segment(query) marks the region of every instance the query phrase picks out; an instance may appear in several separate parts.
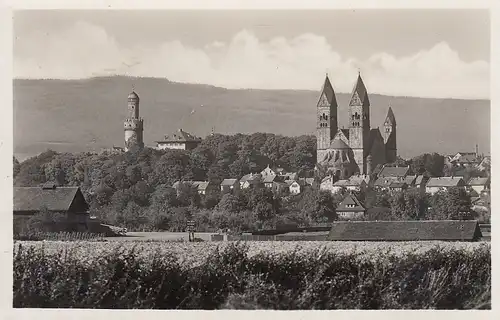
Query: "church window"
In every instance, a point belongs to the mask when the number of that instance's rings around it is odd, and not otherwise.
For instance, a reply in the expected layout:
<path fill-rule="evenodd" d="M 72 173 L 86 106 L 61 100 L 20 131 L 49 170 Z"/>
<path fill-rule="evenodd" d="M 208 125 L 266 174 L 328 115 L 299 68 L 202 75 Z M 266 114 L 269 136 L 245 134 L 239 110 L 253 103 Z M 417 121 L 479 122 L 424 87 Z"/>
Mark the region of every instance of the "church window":
<path fill-rule="evenodd" d="M 360 116 L 356 111 L 355 115 L 355 119 L 358 120 L 360 119 Z"/>
<path fill-rule="evenodd" d="M 336 170 L 335 176 L 338 177 L 340 176 L 340 170 Z"/>
<path fill-rule="evenodd" d="M 335 160 L 336 162 L 339 158 L 339 152 L 335 152 Z"/>
<path fill-rule="evenodd" d="M 345 168 L 344 173 L 344 174 L 347 179 L 348 175 L 348 170 L 346 169 Z"/>

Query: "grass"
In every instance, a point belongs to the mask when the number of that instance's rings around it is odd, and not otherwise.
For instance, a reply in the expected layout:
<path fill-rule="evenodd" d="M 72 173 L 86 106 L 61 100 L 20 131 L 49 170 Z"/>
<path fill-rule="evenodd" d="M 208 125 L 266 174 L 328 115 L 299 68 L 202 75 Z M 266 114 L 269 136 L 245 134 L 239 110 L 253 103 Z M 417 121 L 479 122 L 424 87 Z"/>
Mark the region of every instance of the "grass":
<path fill-rule="evenodd" d="M 72 243 L 58 242 L 16 242 L 14 250 L 14 307 L 50 308 L 175 309 L 438 309 L 491 309 L 491 250 L 489 244 L 431 243 L 409 244 L 339 244 L 324 246 L 308 243 L 227 243 L 223 246 L 207 243 L 123 243 L 91 242 Z"/>

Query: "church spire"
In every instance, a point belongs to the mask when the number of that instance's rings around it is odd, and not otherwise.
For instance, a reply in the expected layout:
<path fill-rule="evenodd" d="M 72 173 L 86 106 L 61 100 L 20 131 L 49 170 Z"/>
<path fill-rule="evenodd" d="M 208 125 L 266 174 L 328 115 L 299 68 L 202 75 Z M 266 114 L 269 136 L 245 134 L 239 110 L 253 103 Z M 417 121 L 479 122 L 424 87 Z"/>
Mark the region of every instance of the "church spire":
<path fill-rule="evenodd" d="M 367 89 L 366 88 L 360 74 L 360 72 L 358 69 L 358 77 L 356 83 L 354 87 L 351 95 L 351 99 L 349 105 L 352 106 L 369 106 L 370 104 L 368 97 Z"/>
<path fill-rule="evenodd" d="M 389 106 L 388 112 L 386 118 L 386 123 L 389 122 L 390 124 L 395 126 L 396 125 L 396 121 L 395 116 L 394 114 L 391 106 Z"/>
<path fill-rule="evenodd" d="M 329 79 L 328 74 L 329 73 L 326 73 L 325 80 L 321 90 L 321 92 L 318 103 L 318 107 L 322 106 L 324 107 L 328 106 L 332 106 L 336 107 L 337 105 L 335 93 L 332 85 Z"/>

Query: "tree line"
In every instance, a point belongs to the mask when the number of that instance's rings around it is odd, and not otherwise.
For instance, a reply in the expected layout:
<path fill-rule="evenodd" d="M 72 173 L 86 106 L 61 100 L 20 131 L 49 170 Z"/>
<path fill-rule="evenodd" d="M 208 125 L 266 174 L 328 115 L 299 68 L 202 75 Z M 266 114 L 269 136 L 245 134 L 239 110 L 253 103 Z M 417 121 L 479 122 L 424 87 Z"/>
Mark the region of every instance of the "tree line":
<path fill-rule="evenodd" d="M 316 140 L 314 136 L 286 137 L 262 132 L 249 135 L 237 134 L 232 136 L 216 134 L 205 138 L 194 150 L 157 150 L 148 148 L 121 153 L 108 152 L 94 153 L 85 152 L 76 154 L 55 152 L 50 150 L 20 163 L 14 157 L 14 186 L 38 186 L 50 180 L 64 186 L 80 186 L 90 206 L 90 212 L 105 222 L 133 230 L 162 230 L 179 231 L 184 230 L 187 220 L 194 219 L 201 230 L 210 231 L 227 228 L 234 230 L 262 228 L 291 223 L 305 225 L 336 219 L 335 209 L 343 198 L 342 194 L 335 195 L 313 188 L 294 196 L 279 197 L 266 188 L 243 190 L 235 194 L 222 194 L 216 190 L 200 196 L 193 188 L 183 185 L 177 190 L 170 188 L 174 182 L 180 180 L 208 180 L 218 186 L 224 178 L 240 178 L 245 174 L 259 172 L 268 165 L 279 166 L 303 176 L 313 176 L 316 162 Z M 436 218 L 437 214 L 427 208 L 444 208 L 457 202 L 448 195 L 439 194 L 433 198 L 445 200 L 430 200 L 426 195 L 418 195 L 411 190 L 398 194 L 388 194 L 370 189 L 367 193 L 358 195 L 368 208 L 384 207 L 392 209 L 388 213 L 367 214 L 368 219 L 380 219 L 382 214 L 384 219 L 423 219 Z M 397 164 L 407 164 L 415 173 L 436 176 L 443 175 L 443 157 L 437 154 L 427 154 L 408 160 L 399 159 Z M 457 213 L 450 209 L 439 209 L 440 218 L 453 217 Z"/>

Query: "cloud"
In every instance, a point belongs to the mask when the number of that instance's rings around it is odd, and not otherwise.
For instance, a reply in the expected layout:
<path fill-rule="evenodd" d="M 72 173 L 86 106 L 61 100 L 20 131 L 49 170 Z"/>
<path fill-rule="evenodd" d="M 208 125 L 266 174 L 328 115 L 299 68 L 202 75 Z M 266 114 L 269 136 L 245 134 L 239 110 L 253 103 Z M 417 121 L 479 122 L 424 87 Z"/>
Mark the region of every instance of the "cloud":
<path fill-rule="evenodd" d="M 15 43 L 14 73 L 17 78 L 41 78 L 74 79 L 108 75 L 123 75 L 167 78 L 171 81 L 208 84 L 229 88 L 292 89 L 319 90 L 327 71 L 337 92 L 350 92 L 360 68 L 369 92 L 391 95 L 450 98 L 489 98 L 489 64 L 485 61 L 464 62 L 446 42 L 437 43 L 434 47 L 403 57 L 397 57 L 385 52 L 375 54 L 363 61 L 341 56 L 323 36 L 312 34 L 304 34 L 291 39 L 277 37 L 265 42 L 260 41 L 251 31 L 242 30 L 226 43 L 218 41 L 199 48 L 187 46 L 178 40 L 154 45 L 127 47 L 122 46 L 101 27 L 80 21 L 74 24 L 71 28 L 53 33 L 34 32 L 23 37 L 17 36 Z"/>

